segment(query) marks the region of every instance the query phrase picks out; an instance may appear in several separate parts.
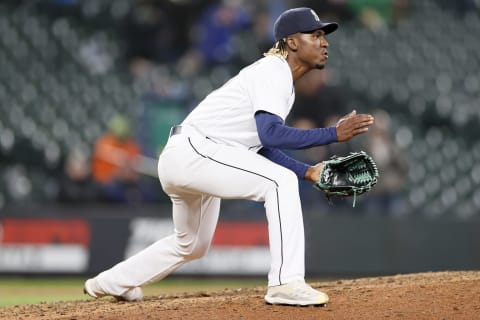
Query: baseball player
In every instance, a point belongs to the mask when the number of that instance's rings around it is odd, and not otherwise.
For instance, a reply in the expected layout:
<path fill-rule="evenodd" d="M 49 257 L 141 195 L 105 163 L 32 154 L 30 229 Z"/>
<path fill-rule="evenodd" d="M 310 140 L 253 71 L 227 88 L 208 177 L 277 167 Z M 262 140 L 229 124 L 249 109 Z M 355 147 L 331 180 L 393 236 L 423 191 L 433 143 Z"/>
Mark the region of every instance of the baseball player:
<path fill-rule="evenodd" d="M 108 295 L 129 301 L 142 300 L 141 286 L 162 279 L 187 262 L 205 255 L 210 245 L 218 219 L 221 199 L 246 199 L 264 202 L 268 224 L 271 262 L 268 278 L 268 289 L 264 299 L 270 304 L 307 305 L 322 305 L 329 301 L 327 294 L 314 289 L 304 281 L 304 228 L 297 179 L 317 181 L 323 163 L 311 166 L 288 157 L 279 149 L 299 149 L 346 141 L 359 134 L 365 133 L 373 122 L 372 115 L 351 113 L 343 117 L 334 127 L 304 130 L 285 126 L 285 120 L 294 102 L 294 82 L 313 69 L 323 69 L 328 59 L 328 43 L 324 36 L 338 29 L 337 23 L 323 23 L 311 8 L 294 8 L 286 11 L 279 16 L 274 25 L 275 44 L 261 59 L 246 67 L 220 88 L 209 94 L 186 118 L 181 124 L 173 127 L 167 144 L 159 158 L 158 173 L 163 190 L 170 196 L 173 206 L 174 234 L 160 240 L 133 256 L 86 281 L 84 291 L 94 298 Z"/>

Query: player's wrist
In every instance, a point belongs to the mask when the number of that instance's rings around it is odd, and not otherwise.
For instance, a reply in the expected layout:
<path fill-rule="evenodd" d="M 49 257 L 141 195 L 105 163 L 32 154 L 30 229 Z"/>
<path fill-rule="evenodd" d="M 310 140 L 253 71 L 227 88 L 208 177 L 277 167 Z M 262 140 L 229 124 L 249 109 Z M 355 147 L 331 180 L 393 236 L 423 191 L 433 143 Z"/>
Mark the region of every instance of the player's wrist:
<path fill-rule="evenodd" d="M 306 171 L 305 174 L 304 179 L 307 180 L 312 181 L 311 178 L 313 167 L 311 166 L 309 166 Z"/>
<path fill-rule="evenodd" d="M 305 174 L 305 180 L 307 180 L 311 181 L 315 183 L 318 182 L 321 170 L 322 170 L 323 164 L 324 163 L 319 163 L 313 166 L 309 166 Z"/>

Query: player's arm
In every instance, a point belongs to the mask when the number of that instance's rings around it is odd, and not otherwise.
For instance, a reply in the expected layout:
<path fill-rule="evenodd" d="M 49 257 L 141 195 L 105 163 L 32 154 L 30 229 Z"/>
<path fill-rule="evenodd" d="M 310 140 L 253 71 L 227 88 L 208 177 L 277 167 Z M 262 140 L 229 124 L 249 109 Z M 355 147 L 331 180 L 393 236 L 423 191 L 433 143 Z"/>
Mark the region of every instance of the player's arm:
<path fill-rule="evenodd" d="M 336 125 L 328 128 L 300 129 L 286 126 L 282 118 L 274 114 L 264 111 L 258 111 L 255 116 L 258 134 L 263 146 L 267 147 L 287 149 L 302 149 L 329 144 L 333 142 L 342 141 L 346 141 L 359 134 L 367 132 L 369 127 L 373 122 L 373 116 L 366 114 L 357 115 L 355 111 L 341 118 Z"/>
<path fill-rule="evenodd" d="M 307 178 L 307 172 L 311 173 L 311 167 L 304 163 L 294 159 L 288 156 L 280 150 L 272 148 L 264 147 L 258 151 L 258 153 L 273 162 L 278 164 L 291 170 L 296 174 L 299 179 L 308 179 L 309 174 Z"/>
<path fill-rule="evenodd" d="M 260 140 L 263 146 L 269 148 L 292 149 L 302 149 L 329 144 L 338 141 L 336 129 L 334 126 L 327 128 L 301 129 L 290 127 L 285 125 L 282 118 L 274 114 L 264 111 L 258 111 L 255 115 L 257 129 Z"/>

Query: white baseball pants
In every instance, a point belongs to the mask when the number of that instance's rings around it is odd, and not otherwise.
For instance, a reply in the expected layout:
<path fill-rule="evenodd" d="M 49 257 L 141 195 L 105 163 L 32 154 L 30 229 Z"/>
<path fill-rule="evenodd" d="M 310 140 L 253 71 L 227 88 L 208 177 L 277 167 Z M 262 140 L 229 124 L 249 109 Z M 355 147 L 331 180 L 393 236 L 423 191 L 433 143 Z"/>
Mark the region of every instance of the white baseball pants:
<path fill-rule="evenodd" d="M 220 207 L 220 199 L 246 199 L 264 202 L 268 224 L 271 263 L 268 278 L 268 285 L 273 286 L 304 278 L 304 230 L 297 176 L 292 171 L 274 163 L 260 155 L 248 150 L 216 143 L 197 133 L 193 128 L 182 126 L 183 132 L 171 137 L 159 158 L 158 171 L 163 190 L 170 196 L 173 206 L 174 233 L 154 243 L 142 251 L 98 275 L 96 279 L 101 288 L 110 294 L 119 295 L 134 287 L 140 286 L 162 279 L 186 262 L 204 256 L 208 250 L 217 224 Z"/>

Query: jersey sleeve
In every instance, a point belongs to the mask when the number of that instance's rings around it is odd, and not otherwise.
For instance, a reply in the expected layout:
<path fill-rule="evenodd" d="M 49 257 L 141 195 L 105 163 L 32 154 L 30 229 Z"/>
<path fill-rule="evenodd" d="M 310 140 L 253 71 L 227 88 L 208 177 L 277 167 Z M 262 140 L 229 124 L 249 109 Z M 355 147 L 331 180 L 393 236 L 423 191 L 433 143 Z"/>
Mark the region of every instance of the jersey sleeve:
<path fill-rule="evenodd" d="M 280 150 L 265 147 L 260 149 L 258 153 L 268 159 L 278 164 L 291 170 L 296 174 L 299 179 L 305 179 L 305 175 L 308 169 L 309 165 L 294 159 L 288 156 Z"/>
<path fill-rule="evenodd" d="M 290 70 L 286 62 L 277 57 L 272 57 L 263 61 L 250 72 L 246 78 L 246 83 L 253 108 L 253 113 L 260 111 L 265 111 L 277 115 L 285 120 L 291 108 L 289 101 L 294 93 L 293 81 Z"/>
<path fill-rule="evenodd" d="M 262 111 L 256 113 L 255 117 L 258 134 L 261 142 L 264 147 L 288 149 L 302 149 L 325 145 L 329 144 L 338 140 L 336 129 L 334 126 L 326 128 L 302 129 L 285 126 L 282 119 L 275 115 Z"/>

